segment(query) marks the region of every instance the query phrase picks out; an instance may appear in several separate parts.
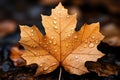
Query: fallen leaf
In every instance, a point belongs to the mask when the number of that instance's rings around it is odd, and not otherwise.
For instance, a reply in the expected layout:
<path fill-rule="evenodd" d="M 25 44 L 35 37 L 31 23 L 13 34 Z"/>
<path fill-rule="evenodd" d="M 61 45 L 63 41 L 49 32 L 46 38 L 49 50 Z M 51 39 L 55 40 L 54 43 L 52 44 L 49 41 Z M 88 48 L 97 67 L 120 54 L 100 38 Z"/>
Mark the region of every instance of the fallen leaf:
<path fill-rule="evenodd" d="M 19 48 L 19 44 L 18 44 L 16 45 L 15 45 L 11 48 L 10 53 L 11 51 L 10 58 L 13 62 L 15 66 L 22 66 L 26 64 L 25 60 L 20 56 L 24 53 L 22 49 L 21 51 Z"/>
<path fill-rule="evenodd" d="M 92 72 L 96 72 L 99 76 L 107 76 L 105 77 L 112 75 L 118 75 L 119 71 L 119 67 L 111 64 L 109 63 L 102 63 L 102 64 L 98 62 L 88 61 L 87 60 L 86 65 L 87 69 Z"/>
<path fill-rule="evenodd" d="M 86 67 L 84 65 L 85 62 L 88 61 L 95 61 L 99 58 L 103 56 L 104 54 L 97 50 L 97 46 L 102 39 L 103 39 L 103 35 L 99 32 L 99 23 L 94 23 L 89 25 L 85 24 L 82 26 L 81 30 L 76 32 L 75 29 L 77 21 L 76 19 L 77 15 L 76 14 L 72 15 L 70 15 L 67 13 L 67 9 L 66 9 L 60 4 L 54 9 L 52 9 L 52 13 L 51 16 L 46 16 L 42 15 L 42 23 L 45 29 L 46 34 L 44 37 L 42 34 L 38 29 L 37 27 L 33 26 L 31 27 L 23 25 L 24 26 L 20 26 L 21 30 L 21 39 L 19 42 L 24 46 L 25 50 L 24 54 L 22 56 L 26 61 L 28 65 L 33 63 L 37 63 L 39 66 L 35 75 L 37 75 L 49 73 L 55 70 L 58 66 L 62 66 L 64 67 L 66 71 L 70 72 L 71 74 L 75 74 L 80 75 L 85 73 L 88 72 Z"/>

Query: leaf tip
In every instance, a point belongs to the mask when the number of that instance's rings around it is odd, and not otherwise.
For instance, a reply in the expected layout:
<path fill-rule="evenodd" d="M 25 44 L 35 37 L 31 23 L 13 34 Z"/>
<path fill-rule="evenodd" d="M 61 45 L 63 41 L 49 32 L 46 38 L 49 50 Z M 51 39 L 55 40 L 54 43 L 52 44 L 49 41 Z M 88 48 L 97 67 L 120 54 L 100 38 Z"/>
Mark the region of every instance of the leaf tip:
<path fill-rule="evenodd" d="M 58 7 L 61 6 L 63 5 L 61 4 L 63 3 L 59 2 Z"/>
<path fill-rule="evenodd" d="M 59 2 L 58 7 L 57 5 L 56 9 L 60 9 L 64 8 L 61 2 Z"/>

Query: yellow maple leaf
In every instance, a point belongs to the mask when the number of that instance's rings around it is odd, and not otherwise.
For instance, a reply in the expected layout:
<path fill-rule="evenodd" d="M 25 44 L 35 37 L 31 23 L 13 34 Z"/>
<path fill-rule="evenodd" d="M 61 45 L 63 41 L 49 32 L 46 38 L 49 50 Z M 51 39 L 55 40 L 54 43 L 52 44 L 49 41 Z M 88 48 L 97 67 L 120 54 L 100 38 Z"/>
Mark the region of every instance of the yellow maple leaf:
<path fill-rule="evenodd" d="M 97 46 L 102 39 L 103 39 L 103 35 L 99 32 L 99 23 L 94 23 L 89 25 L 85 24 L 84 24 L 80 30 L 76 32 L 75 29 L 77 21 L 76 18 L 77 14 L 71 15 L 70 16 L 67 12 L 67 8 L 66 10 L 60 3 L 55 9 L 52 9 L 52 13 L 51 16 L 46 16 L 42 15 L 42 23 L 45 29 L 46 34 L 44 37 L 41 33 L 35 26 L 30 27 L 26 26 L 20 26 L 21 32 L 21 38 L 20 43 L 24 46 L 25 50 L 24 54 L 21 56 L 27 61 L 27 65 L 34 63 L 36 63 L 38 64 L 38 68 L 36 72 L 36 75 L 44 74 L 49 73 L 56 69 L 59 65 L 64 67 L 66 71 L 70 72 L 71 74 L 75 74 L 80 75 L 85 73 L 88 72 L 84 64 L 87 61 L 95 61 L 99 58 L 103 56 L 104 54 L 97 50 Z"/>

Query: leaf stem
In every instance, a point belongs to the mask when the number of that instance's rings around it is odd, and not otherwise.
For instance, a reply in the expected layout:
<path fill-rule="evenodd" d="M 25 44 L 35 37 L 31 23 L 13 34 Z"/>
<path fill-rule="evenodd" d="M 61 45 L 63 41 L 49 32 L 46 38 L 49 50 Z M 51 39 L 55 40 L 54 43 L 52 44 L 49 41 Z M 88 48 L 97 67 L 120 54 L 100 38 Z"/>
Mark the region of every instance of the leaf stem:
<path fill-rule="evenodd" d="M 60 68 L 59 76 L 58 80 L 61 80 L 62 70 L 61 66 Z"/>

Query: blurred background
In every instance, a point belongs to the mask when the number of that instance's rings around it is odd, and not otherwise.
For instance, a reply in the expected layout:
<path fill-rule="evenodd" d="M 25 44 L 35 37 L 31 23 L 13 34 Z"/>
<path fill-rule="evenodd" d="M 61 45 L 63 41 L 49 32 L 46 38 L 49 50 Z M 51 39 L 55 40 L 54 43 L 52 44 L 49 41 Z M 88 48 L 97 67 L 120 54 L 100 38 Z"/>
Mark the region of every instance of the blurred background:
<path fill-rule="evenodd" d="M 51 13 L 51 9 L 53 8 L 61 1 L 64 6 L 69 10 L 69 14 L 72 14 L 77 13 L 78 15 L 78 25 L 82 25 L 85 23 L 101 22 L 101 32 L 105 35 L 106 35 L 105 39 L 103 41 L 108 44 L 112 46 L 120 46 L 120 30 L 119 25 L 120 27 L 120 20 L 119 22 L 120 16 L 120 0 L 0 0 L 0 35 L 3 36 L 5 31 L 7 32 L 6 29 L 3 30 L 3 25 L 5 29 L 6 28 L 10 28 L 11 29 L 7 31 L 9 32 L 13 31 L 15 26 L 16 24 L 23 24 L 30 25 L 30 26 L 34 24 L 39 26 L 38 27 L 42 26 L 41 25 L 41 18 L 40 14 L 50 15 Z M 10 26 L 6 27 L 5 26 L 9 25 Z M 13 26 L 14 26 L 14 27 L 10 27 Z"/>

